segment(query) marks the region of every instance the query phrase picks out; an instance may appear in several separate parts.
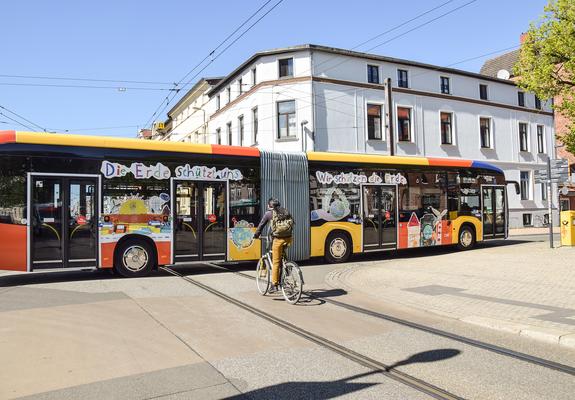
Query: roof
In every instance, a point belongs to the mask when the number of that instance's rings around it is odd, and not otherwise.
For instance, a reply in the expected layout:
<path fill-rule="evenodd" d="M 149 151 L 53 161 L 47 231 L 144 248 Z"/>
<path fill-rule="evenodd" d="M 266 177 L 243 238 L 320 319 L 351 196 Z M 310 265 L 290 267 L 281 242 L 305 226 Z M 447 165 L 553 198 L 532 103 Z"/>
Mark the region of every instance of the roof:
<path fill-rule="evenodd" d="M 386 62 L 435 70 L 441 72 L 460 75 L 512 85 L 516 84 L 511 81 L 499 79 L 493 76 L 484 75 L 468 71 L 402 59 L 361 52 L 313 44 L 299 45 L 262 51 L 254 54 L 226 76 L 207 93 L 211 96 L 234 79 L 237 74 L 244 70 L 258 59 L 265 56 L 282 54 L 305 50 L 317 51 L 377 61 Z"/>
<path fill-rule="evenodd" d="M 88 147 L 139 150 L 207 154 L 237 156 L 259 157 L 260 153 L 257 148 L 222 145 L 198 144 L 164 141 L 151 141 L 132 138 L 126 138 L 64 134 L 56 134 L 40 132 L 0 131 L 0 146 L 4 144 L 15 143 L 60 146 Z M 392 156 L 348 153 L 308 152 L 307 157 L 309 161 L 348 163 L 356 163 L 422 166 L 455 167 L 468 168 L 472 167 L 486 169 L 503 173 L 500 169 L 488 163 L 470 160 L 441 158 Z"/>
<path fill-rule="evenodd" d="M 169 117 L 170 115 L 188 99 L 193 92 L 200 87 L 203 83 L 207 83 L 208 86 L 212 87 L 222 80 L 224 77 L 206 77 L 208 78 L 203 77 L 191 87 L 173 107 L 167 113 Z"/>
<path fill-rule="evenodd" d="M 513 71 L 515 65 L 518 61 L 520 52 L 519 48 L 510 52 L 506 53 L 494 58 L 486 60 L 481 68 L 480 73 L 491 77 L 497 77 L 498 71 L 502 70 L 507 70 L 511 76 L 514 76 Z"/>

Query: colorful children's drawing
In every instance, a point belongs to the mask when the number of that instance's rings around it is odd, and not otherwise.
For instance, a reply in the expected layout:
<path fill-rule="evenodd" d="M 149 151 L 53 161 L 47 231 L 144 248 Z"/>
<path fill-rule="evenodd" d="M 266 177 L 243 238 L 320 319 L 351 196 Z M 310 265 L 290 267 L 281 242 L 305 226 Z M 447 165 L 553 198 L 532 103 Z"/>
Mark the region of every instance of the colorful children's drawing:
<path fill-rule="evenodd" d="M 254 241 L 253 236 L 253 232 L 254 225 L 244 220 L 240 220 L 235 223 L 233 228 L 230 229 L 230 237 L 234 245 L 239 249 L 244 249 L 250 247 Z"/>
<path fill-rule="evenodd" d="M 420 222 L 416 214 L 412 213 L 407 226 L 408 236 L 408 240 L 407 247 L 412 248 L 419 247 L 420 243 Z"/>

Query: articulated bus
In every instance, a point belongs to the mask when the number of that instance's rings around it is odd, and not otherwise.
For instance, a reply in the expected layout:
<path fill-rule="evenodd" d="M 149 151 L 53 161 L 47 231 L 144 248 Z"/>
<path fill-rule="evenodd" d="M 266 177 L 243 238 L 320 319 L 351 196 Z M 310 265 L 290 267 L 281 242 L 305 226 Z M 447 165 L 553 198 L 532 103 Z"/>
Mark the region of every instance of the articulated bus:
<path fill-rule="evenodd" d="M 125 276 L 144 276 L 158 266 L 197 261 L 255 261 L 261 256 L 262 244 L 252 237 L 268 197 L 277 197 L 295 217 L 294 245 L 290 247 L 290 257 L 299 260 L 320 256 L 333 263 L 343 262 L 358 253 L 447 245 L 468 249 L 479 241 L 507 238 L 506 182 L 502 170 L 482 161 L 314 152 L 301 153 L 269 152 L 248 147 L 149 141 L 145 140 L 28 132 L 2 131 L 0 135 L 0 270 L 33 271 L 94 268 L 113 269 Z"/>

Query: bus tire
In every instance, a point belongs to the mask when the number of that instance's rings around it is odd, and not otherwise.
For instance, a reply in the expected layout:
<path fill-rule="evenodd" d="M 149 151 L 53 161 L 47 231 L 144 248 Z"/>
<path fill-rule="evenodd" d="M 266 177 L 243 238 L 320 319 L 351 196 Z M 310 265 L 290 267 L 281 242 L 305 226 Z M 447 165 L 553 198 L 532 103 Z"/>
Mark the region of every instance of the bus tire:
<path fill-rule="evenodd" d="M 457 246 L 459 250 L 468 250 L 474 247 L 476 242 L 475 231 L 472 226 L 466 224 L 461 227 L 459 231 L 458 238 L 458 242 Z"/>
<path fill-rule="evenodd" d="M 117 247 L 115 253 L 115 257 L 114 268 L 121 276 L 129 278 L 132 277 L 143 277 L 149 275 L 155 264 L 155 253 L 151 245 L 144 240 L 138 239 L 129 239 L 120 243 Z"/>
<path fill-rule="evenodd" d="M 352 244 L 350 239 L 348 235 L 341 231 L 337 231 L 329 234 L 325 242 L 324 255 L 325 260 L 329 263 L 341 263 L 346 262 L 349 258 L 351 254 L 352 250 Z"/>

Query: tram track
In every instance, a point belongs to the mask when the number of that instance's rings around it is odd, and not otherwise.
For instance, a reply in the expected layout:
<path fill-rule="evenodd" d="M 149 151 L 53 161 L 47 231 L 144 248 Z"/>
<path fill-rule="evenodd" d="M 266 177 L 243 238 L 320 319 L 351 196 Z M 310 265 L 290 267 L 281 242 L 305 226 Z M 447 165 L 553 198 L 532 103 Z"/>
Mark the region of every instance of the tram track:
<path fill-rule="evenodd" d="M 316 295 L 312 293 L 304 291 L 304 294 L 313 299 L 320 300 L 332 305 L 354 312 L 414 329 L 419 331 L 459 342 L 460 343 L 508 357 L 573 376 L 575 376 L 575 367 L 563 364 L 506 348 L 449 332 L 400 318 L 347 303 Z M 255 281 L 255 277 L 245 273 L 233 270 L 217 264 L 211 263 L 203 263 L 205 265 Z"/>
<path fill-rule="evenodd" d="M 265 320 L 283 329 L 299 336 L 321 347 L 331 351 L 353 362 L 369 369 L 374 372 L 380 373 L 386 377 L 430 396 L 436 399 L 447 400 L 463 400 L 463 398 L 447 391 L 432 384 L 395 369 L 383 363 L 332 341 L 326 338 L 313 333 L 255 307 L 247 303 L 230 296 L 199 281 L 184 275 L 168 267 L 160 267 L 160 269 L 189 283 L 217 297 Z M 215 264 L 206 264 L 213 267 Z M 241 274 L 244 276 L 250 276 L 246 274 Z"/>

